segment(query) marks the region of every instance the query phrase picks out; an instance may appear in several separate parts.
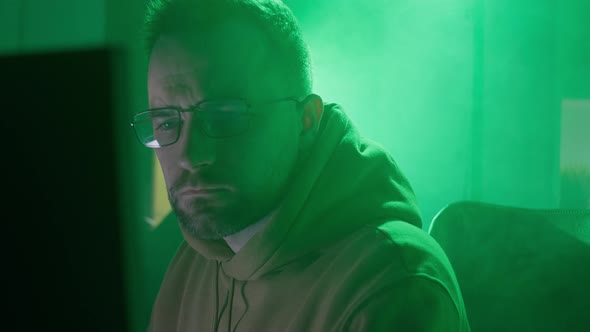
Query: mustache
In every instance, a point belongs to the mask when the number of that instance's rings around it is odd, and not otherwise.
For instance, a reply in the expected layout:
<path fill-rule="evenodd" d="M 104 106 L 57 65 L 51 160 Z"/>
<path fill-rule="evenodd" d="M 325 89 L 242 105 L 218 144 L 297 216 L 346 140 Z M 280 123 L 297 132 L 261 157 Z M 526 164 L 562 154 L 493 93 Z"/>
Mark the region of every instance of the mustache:
<path fill-rule="evenodd" d="M 219 185 L 228 186 L 232 183 L 235 183 L 227 176 L 231 176 L 232 172 L 219 172 L 214 174 L 211 172 L 206 172 L 202 171 L 191 173 L 185 170 L 168 188 L 168 192 L 171 197 L 175 196 L 182 190 L 188 187 L 196 187 L 201 186 L 205 187 L 210 186 L 215 186 Z M 224 174 L 224 176 L 220 176 L 219 174 Z"/>

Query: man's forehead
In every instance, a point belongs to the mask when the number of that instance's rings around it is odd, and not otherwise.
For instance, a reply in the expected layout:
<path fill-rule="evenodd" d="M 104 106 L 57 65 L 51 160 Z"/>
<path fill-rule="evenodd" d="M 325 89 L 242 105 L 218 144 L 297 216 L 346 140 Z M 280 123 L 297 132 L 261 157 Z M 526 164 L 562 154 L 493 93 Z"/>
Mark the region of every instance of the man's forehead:
<path fill-rule="evenodd" d="M 196 73 L 193 71 L 188 72 L 181 73 L 175 74 L 165 74 L 157 78 L 161 86 L 165 87 L 167 89 L 181 89 L 191 84 Z"/>
<path fill-rule="evenodd" d="M 185 82 L 176 80 L 172 80 L 162 86 L 167 96 L 171 98 L 175 98 L 183 96 L 192 95 L 195 90 L 195 85 Z"/>
<path fill-rule="evenodd" d="M 188 69 L 173 65 L 171 66 L 161 63 L 150 63 L 150 67 L 148 77 L 148 88 L 151 93 L 163 94 L 169 97 L 173 97 L 181 95 L 186 95 L 195 89 L 199 85 L 197 70 L 193 68 Z"/>
<path fill-rule="evenodd" d="M 185 65 L 190 62 L 206 62 L 207 66 L 232 67 L 251 67 L 260 66 L 267 62 L 270 49 L 269 39 L 263 31 L 253 24 L 242 20 L 230 20 L 218 24 L 203 31 L 194 31 L 190 30 L 177 33 L 173 35 L 162 35 L 158 40 L 154 48 L 159 47 L 159 52 L 163 52 L 172 57 L 178 57 L 178 53 L 183 54 L 181 63 Z"/>
<path fill-rule="evenodd" d="M 247 87 L 255 85 L 251 83 L 251 78 L 240 73 L 232 72 L 226 68 L 203 68 L 188 71 L 170 72 L 162 71 L 157 75 L 150 75 L 148 88 L 157 94 L 161 94 L 169 98 L 184 97 L 189 96 L 196 97 L 197 93 L 203 97 L 208 98 L 237 97 L 244 97 L 248 94 Z"/>
<path fill-rule="evenodd" d="M 269 70 L 270 50 L 268 39 L 261 30 L 251 24 L 239 21 L 230 21 L 212 28 L 205 33 L 190 34 L 190 32 L 178 36 L 162 35 L 155 43 L 150 60 L 149 77 L 149 83 L 150 88 L 155 84 L 159 85 L 159 89 L 166 88 L 162 92 L 173 95 L 186 93 L 189 87 L 203 89 L 228 94 L 241 90 L 254 89 L 260 85 L 265 85 L 266 77 L 270 74 Z"/>
<path fill-rule="evenodd" d="M 165 76 L 184 76 L 189 74 L 196 69 L 206 66 L 207 58 L 199 55 L 199 54 L 188 49 L 187 46 L 178 39 L 168 35 L 161 35 L 156 41 L 151 51 L 149 62 L 149 68 L 150 74 L 165 80 Z"/>

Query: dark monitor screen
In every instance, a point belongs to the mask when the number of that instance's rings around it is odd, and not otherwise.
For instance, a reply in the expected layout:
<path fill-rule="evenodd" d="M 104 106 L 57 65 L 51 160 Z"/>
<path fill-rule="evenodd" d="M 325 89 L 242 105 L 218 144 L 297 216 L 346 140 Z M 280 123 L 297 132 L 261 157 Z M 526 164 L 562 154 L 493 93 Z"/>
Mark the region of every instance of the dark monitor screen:
<path fill-rule="evenodd" d="M 4 245 L 6 258 L 3 271 L 6 293 L 3 316 L 15 321 L 18 330 L 36 329 L 66 331 L 123 331 L 127 328 L 120 212 L 117 197 L 118 187 L 114 121 L 113 76 L 114 53 L 107 50 L 86 50 L 43 54 L 4 56 L 0 58 L 0 70 L 2 77 L 2 156 Z"/>

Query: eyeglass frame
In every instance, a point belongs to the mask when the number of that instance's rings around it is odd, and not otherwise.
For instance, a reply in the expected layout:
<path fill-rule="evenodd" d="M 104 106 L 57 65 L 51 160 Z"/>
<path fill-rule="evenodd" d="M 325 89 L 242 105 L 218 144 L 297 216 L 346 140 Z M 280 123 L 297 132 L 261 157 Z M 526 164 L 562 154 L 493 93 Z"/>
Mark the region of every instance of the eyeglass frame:
<path fill-rule="evenodd" d="M 179 126 L 176 137 L 172 142 L 164 145 L 150 146 L 142 142 L 136 128 L 135 117 L 141 114 L 159 110 L 175 110 L 178 114 L 181 120 L 181 113 L 193 113 L 197 114 L 199 112 L 208 113 L 217 111 L 211 111 L 200 109 L 200 105 L 210 102 L 234 102 L 238 101 L 243 102 L 246 106 L 246 111 L 239 112 L 250 117 L 265 114 L 271 112 L 253 112 L 252 108 L 288 101 L 293 101 L 297 104 L 295 110 L 300 111 L 304 101 L 297 98 L 298 97 L 291 96 L 255 103 L 251 103 L 244 99 L 209 99 L 203 100 L 196 104 L 185 109 L 177 106 L 168 106 L 148 109 L 134 114 L 130 122 L 130 125 L 133 129 L 137 139 L 143 146 L 154 149 L 170 146 L 178 142 L 181 136 L 182 126 Z M 232 135 L 218 137 L 210 136 L 202 127 L 201 130 L 207 137 L 217 139 L 233 137 L 245 134 L 250 129 L 249 124 L 245 131 Z"/>

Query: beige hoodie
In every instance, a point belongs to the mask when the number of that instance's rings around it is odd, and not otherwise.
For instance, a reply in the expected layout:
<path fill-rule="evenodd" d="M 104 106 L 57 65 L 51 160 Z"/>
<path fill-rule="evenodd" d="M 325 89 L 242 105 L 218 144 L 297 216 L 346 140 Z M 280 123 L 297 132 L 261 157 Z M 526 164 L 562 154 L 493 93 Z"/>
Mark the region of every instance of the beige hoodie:
<path fill-rule="evenodd" d="M 211 241 L 195 239 L 183 230 L 185 240 L 170 265 L 153 308 L 149 331 L 411 331 L 469 331 L 463 300 L 452 269 L 443 251 L 433 239 L 421 229 L 421 221 L 412 189 L 389 154 L 376 143 L 361 137 L 349 119 L 336 104 L 326 104 L 316 145 L 264 229 L 252 237 L 236 255 L 223 240 Z"/>

